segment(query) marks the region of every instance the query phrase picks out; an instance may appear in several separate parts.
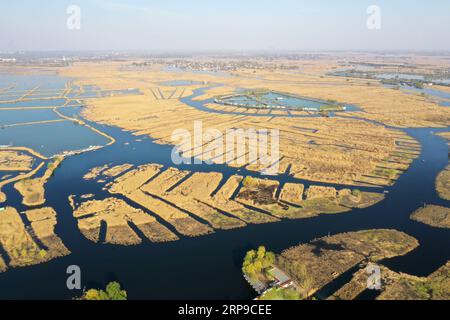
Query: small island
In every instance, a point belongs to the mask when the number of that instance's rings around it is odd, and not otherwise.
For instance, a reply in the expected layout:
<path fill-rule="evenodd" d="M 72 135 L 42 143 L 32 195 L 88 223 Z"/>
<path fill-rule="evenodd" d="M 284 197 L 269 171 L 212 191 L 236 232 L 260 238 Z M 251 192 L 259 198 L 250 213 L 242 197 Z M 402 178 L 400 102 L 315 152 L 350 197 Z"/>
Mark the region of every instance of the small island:
<path fill-rule="evenodd" d="M 444 265 L 427 277 L 419 277 L 403 273 L 395 272 L 380 264 L 380 270 L 382 289 L 376 292 L 375 300 L 450 300 L 450 261 Z M 330 300 L 350 300 L 357 299 L 367 291 L 367 279 L 368 275 L 366 270 L 362 269 L 354 273 L 350 281 L 328 298 Z"/>
<path fill-rule="evenodd" d="M 411 219 L 415 221 L 420 222 L 433 227 L 450 229 L 450 208 L 440 206 L 432 205 L 428 205 L 424 207 L 417 210 L 411 215 Z"/>
<path fill-rule="evenodd" d="M 29 207 L 32 207 L 42 205 L 46 202 L 45 195 L 45 185 L 52 176 L 57 168 L 58 168 L 64 159 L 64 157 L 56 157 L 52 162 L 48 163 L 47 168 L 45 172 L 42 177 L 31 179 L 32 178 L 23 179 L 17 182 L 14 186 L 17 191 L 23 196 L 23 204 Z"/>
<path fill-rule="evenodd" d="M 450 200 L 450 166 L 447 166 L 447 168 L 441 172 L 439 174 L 436 179 L 436 190 L 440 197 L 445 200 Z M 437 134 L 442 138 L 446 139 L 450 147 L 450 132 L 444 132 Z M 449 155 L 450 157 L 450 152 Z"/>
<path fill-rule="evenodd" d="M 31 170 L 34 162 L 34 158 L 24 153 L 18 151 L 12 150 L 0 150 L 0 171 L 27 171 Z"/>
<path fill-rule="evenodd" d="M 320 291 L 329 284 L 355 268 L 365 271 L 365 267 L 370 263 L 385 259 L 404 255 L 417 248 L 419 244 L 417 240 L 401 232 L 394 230 L 379 229 L 339 234 L 314 240 L 309 243 L 288 249 L 278 255 L 267 251 L 265 247 L 261 247 L 256 251 L 249 251 L 245 257 L 242 270 L 245 278 L 259 295 L 259 299 L 290 300 L 326 298 Z"/>
<path fill-rule="evenodd" d="M 382 193 L 361 191 L 355 188 L 346 188 L 339 190 L 333 187 L 311 185 L 307 188 L 302 184 L 293 182 L 282 184 L 276 180 L 234 175 L 222 183 L 224 176 L 221 172 L 192 172 L 171 167 L 165 168 L 160 164 L 150 163 L 135 167 L 129 164 L 118 165 L 111 168 L 108 164 L 91 168 L 84 176 L 84 180 L 97 182 L 114 197 L 101 200 L 83 201 L 92 198 L 96 195 L 71 196 L 69 199 L 80 229 L 87 238 L 95 242 L 103 242 L 113 244 L 134 245 L 142 242 L 134 231 L 134 227 L 143 232 L 148 239 L 155 242 L 161 242 L 177 240 L 183 236 L 192 237 L 207 235 L 217 230 L 228 230 L 246 227 L 249 224 L 261 224 L 277 222 L 283 219 L 300 219 L 316 217 L 322 214 L 338 214 L 348 212 L 355 208 L 367 208 L 383 200 L 386 195 Z M 100 239 L 100 231 L 103 224 L 107 230 L 105 239 Z M 139 223 L 136 222 L 137 216 L 141 217 Z M 125 197 L 127 202 L 118 198 Z"/>
<path fill-rule="evenodd" d="M 446 169 L 439 173 L 436 180 L 436 188 L 437 192 L 442 199 L 446 200 L 450 200 L 450 166 Z"/>
<path fill-rule="evenodd" d="M 46 262 L 56 258 L 68 255 L 70 252 L 65 246 L 61 240 L 55 233 L 55 228 L 57 221 L 57 213 L 51 208 L 44 208 L 26 211 L 25 214 L 27 222 L 25 223 L 17 210 L 11 207 L 7 207 L 0 212 L 0 246 L 3 247 L 5 256 L 0 255 L 0 272 L 9 268 L 30 266 Z"/>
<path fill-rule="evenodd" d="M 88 239 L 94 242 L 100 242 L 127 246 L 140 244 L 142 240 L 136 232 L 136 230 L 150 240 L 154 242 L 164 242 L 178 240 L 178 237 L 154 218 L 141 210 L 130 206 L 123 200 L 115 198 L 108 198 L 101 201 L 97 200 L 86 201 L 78 205 L 72 197 L 71 202 L 75 209 L 73 215 L 78 221 L 78 226 L 82 234 Z M 106 225 L 106 234 L 104 239 L 100 239 L 102 223 Z"/>
<path fill-rule="evenodd" d="M 256 208 L 269 213 L 278 218 L 298 219 L 314 217 L 323 214 L 335 214 L 344 213 L 350 211 L 354 208 L 366 208 L 374 205 L 384 199 L 384 194 L 380 193 L 362 192 L 357 189 L 344 189 L 338 190 L 334 187 L 312 186 L 305 190 L 304 185 L 300 184 L 289 183 L 285 184 L 281 190 L 280 197 L 276 198 L 276 194 L 279 187 L 279 182 L 272 180 L 246 177 L 243 182 L 243 186 L 235 199 L 244 205 Z"/>

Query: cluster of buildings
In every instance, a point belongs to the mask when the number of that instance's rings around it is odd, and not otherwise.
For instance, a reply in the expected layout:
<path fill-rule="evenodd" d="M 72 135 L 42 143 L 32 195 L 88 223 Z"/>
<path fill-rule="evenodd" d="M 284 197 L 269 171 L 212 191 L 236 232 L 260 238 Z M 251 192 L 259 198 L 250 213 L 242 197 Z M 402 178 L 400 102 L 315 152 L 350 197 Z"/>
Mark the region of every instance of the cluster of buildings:
<path fill-rule="evenodd" d="M 264 69 L 265 66 L 255 61 L 245 60 L 216 60 L 200 61 L 185 59 L 181 60 L 176 60 L 168 64 L 169 67 L 178 68 L 188 70 L 204 71 L 217 72 L 231 72 L 240 70 L 245 69 Z"/>

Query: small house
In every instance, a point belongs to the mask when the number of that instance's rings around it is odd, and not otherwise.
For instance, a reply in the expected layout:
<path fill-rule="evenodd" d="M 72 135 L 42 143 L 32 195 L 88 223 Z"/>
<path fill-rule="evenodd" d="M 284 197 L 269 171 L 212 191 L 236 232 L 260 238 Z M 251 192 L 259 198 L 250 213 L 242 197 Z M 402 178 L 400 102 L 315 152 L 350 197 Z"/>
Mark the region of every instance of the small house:
<path fill-rule="evenodd" d="M 287 274 L 278 268 L 277 267 L 273 267 L 270 271 L 271 276 L 275 279 L 275 285 L 281 288 L 286 288 L 292 286 L 294 282 L 293 281 Z"/>

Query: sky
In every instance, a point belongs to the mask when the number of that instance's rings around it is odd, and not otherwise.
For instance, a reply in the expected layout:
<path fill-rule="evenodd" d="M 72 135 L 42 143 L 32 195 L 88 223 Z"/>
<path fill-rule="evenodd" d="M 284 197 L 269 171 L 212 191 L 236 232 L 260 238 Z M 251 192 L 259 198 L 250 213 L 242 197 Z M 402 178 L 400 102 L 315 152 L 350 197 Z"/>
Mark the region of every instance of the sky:
<path fill-rule="evenodd" d="M 210 0 L 16 0 L 1 2 L 0 7 L 0 51 L 68 51 L 103 50 L 132 51 L 136 50 L 155 51 L 282 51 L 307 50 L 406 50 L 423 51 L 450 50 L 450 0 L 412 1 L 406 0 Z M 80 29 L 71 30 L 66 25 L 71 15 L 67 13 L 67 8 L 73 4 L 80 8 Z M 367 20 L 375 17 L 368 14 L 367 8 L 373 5 L 379 6 L 380 10 L 380 29 L 368 29 Z"/>

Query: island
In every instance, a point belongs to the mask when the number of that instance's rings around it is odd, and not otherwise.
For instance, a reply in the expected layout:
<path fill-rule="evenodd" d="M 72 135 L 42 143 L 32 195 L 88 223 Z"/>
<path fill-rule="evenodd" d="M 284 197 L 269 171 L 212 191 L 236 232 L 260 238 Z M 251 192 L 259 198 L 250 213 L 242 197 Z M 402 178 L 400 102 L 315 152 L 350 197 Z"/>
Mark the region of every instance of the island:
<path fill-rule="evenodd" d="M 441 228 L 445 228 L 450 229 L 450 208 L 441 206 L 433 205 L 427 205 L 417 210 L 411 215 L 411 219 L 428 225 L 434 227 Z"/>
<path fill-rule="evenodd" d="M 260 299 L 292 299 L 297 300 L 301 299 L 324 298 L 321 290 L 328 285 L 348 272 L 356 272 L 355 268 L 364 270 L 369 263 L 376 263 L 385 259 L 405 255 L 420 246 L 417 240 L 399 231 L 383 229 L 378 229 L 339 234 L 314 240 L 306 244 L 302 244 L 284 251 L 278 255 L 267 251 L 263 246 L 256 251 L 249 251 L 244 259 L 243 268 L 244 276 L 260 296 Z M 367 285 L 367 275 L 365 283 Z"/>

